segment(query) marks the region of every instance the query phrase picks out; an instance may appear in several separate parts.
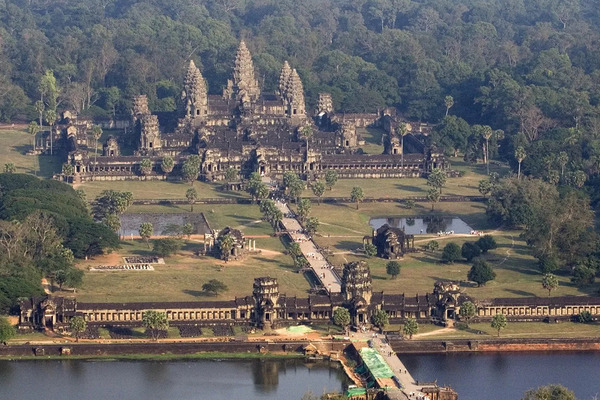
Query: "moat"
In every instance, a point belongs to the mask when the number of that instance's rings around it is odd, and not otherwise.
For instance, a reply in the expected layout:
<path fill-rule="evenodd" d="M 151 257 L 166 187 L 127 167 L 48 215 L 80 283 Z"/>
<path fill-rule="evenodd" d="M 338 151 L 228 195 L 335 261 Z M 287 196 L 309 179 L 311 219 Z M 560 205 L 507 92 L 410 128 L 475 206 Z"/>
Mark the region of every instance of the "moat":
<path fill-rule="evenodd" d="M 79 360 L 51 361 L 36 360 L 32 361 L 0 361 L 0 399 L 79 399 L 118 398 L 130 400 L 163 399 L 217 399 L 242 398 L 250 400 L 286 399 L 297 400 L 308 391 L 318 394 L 328 391 L 343 391 L 349 382 L 340 368 L 333 364 L 323 362 L 306 364 L 301 360 L 246 360 L 146 361 L 87 361 Z M 600 384 L 597 379 L 600 374 L 600 353 L 596 352 L 527 353 L 426 355 L 403 355 L 402 359 L 415 378 L 422 380 L 434 380 L 451 386 L 458 391 L 460 400 L 517 400 L 529 388 L 551 383 L 559 383 L 571 388 L 579 400 L 589 400 L 600 392 Z"/>

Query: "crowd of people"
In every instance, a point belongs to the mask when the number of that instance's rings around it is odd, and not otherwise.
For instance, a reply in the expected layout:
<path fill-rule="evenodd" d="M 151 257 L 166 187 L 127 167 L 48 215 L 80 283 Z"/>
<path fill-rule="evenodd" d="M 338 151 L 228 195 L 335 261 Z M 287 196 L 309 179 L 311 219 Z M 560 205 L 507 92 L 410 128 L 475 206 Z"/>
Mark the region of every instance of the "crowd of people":
<path fill-rule="evenodd" d="M 154 270 L 153 266 L 149 264 L 126 264 L 122 265 L 100 265 L 93 267 L 89 268 L 90 271 L 102 271 L 125 270 Z"/>

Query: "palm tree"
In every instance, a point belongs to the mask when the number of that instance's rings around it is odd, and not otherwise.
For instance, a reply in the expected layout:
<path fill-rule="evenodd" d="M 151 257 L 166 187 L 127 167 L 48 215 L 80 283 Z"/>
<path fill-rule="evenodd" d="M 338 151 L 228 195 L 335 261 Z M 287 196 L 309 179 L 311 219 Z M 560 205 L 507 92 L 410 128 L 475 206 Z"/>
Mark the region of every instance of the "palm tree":
<path fill-rule="evenodd" d="M 100 137 L 101 137 L 103 132 L 101 127 L 98 125 L 94 125 L 92 128 L 92 134 L 95 140 L 95 159 L 94 161 L 96 165 L 97 155 L 97 142 Z"/>
<path fill-rule="evenodd" d="M 28 132 L 32 137 L 33 138 L 32 143 L 32 150 L 34 150 L 34 152 L 36 147 L 35 142 L 35 137 L 37 134 L 40 128 L 36 121 L 32 121 L 28 126 Z"/>
<path fill-rule="evenodd" d="M 448 116 L 449 110 L 454 104 L 454 100 L 452 96 L 449 95 L 445 97 L 445 98 L 446 114 L 444 115 Z"/>
<path fill-rule="evenodd" d="M 308 156 L 309 146 L 309 142 L 313 135 L 313 131 L 310 125 L 307 125 L 302 128 L 301 129 L 301 133 L 306 142 L 307 148 L 307 158 Z"/>
<path fill-rule="evenodd" d="M 518 179 L 520 179 L 521 165 L 522 161 L 525 159 L 526 155 L 525 149 L 521 146 L 518 146 L 516 150 L 514 155 L 518 162 Z"/>
<path fill-rule="evenodd" d="M 492 130 L 490 126 L 487 125 L 483 127 L 482 131 L 482 135 L 486 141 L 485 152 L 485 158 L 487 171 L 487 175 L 489 175 L 489 140 L 492 135 Z"/>
<path fill-rule="evenodd" d="M 557 159 L 558 162 L 561 167 L 561 179 L 564 178 L 564 171 L 565 167 L 568 162 L 569 158 L 567 153 L 563 151 L 561 151 L 558 156 Z"/>
<path fill-rule="evenodd" d="M 48 124 L 50 128 L 50 153 L 52 156 L 53 152 L 53 128 L 57 118 L 57 114 L 55 110 L 49 109 L 45 112 L 45 117 Z"/>
<path fill-rule="evenodd" d="M 400 123 L 396 129 L 396 133 L 401 136 L 401 167 L 404 173 L 404 136 L 406 136 L 408 132 L 408 128 L 406 123 L 402 122 L 403 123 Z"/>

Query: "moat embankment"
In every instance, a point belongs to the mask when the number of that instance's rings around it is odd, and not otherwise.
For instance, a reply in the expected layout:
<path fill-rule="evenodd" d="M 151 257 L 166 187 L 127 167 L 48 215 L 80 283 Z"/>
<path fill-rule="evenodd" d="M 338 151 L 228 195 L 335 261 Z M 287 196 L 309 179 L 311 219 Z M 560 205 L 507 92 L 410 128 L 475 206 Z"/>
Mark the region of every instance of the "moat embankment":
<path fill-rule="evenodd" d="M 176 342 L 92 343 L 81 342 L 49 343 L 40 342 L 0 346 L 0 358 L 40 356 L 82 357 L 91 356 L 135 356 L 141 358 L 160 355 L 175 358 L 194 355 L 200 353 L 225 354 L 230 354 L 234 358 L 242 358 L 266 357 L 280 354 L 290 356 L 302 354 L 305 346 L 312 342 L 308 340 L 290 340 L 288 341 L 227 341 Z M 389 342 L 395 352 L 399 354 L 483 353 L 491 352 L 580 351 L 600 351 L 600 336 L 591 338 L 525 338 L 521 339 L 505 338 L 478 340 L 467 339 L 445 340 L 405 340 L 390 338 Z M 320 348 L 334 352 L 342 352 L 350 343 L 338 340 L 319 340 L 311 343 L 318 343 Z"/>
<path fill-rule="evenodd" d="M 600 337 L 593 337 L 589 338 L 504 338 L 480 340 L 467 339 L 445 340 L 428 340 L 414 341 L 389 338 L 390 344 L 395 351 L 400 354 L 409 354 L 475 352 L 522 352 L 545 351 L 600 351 Z"/>

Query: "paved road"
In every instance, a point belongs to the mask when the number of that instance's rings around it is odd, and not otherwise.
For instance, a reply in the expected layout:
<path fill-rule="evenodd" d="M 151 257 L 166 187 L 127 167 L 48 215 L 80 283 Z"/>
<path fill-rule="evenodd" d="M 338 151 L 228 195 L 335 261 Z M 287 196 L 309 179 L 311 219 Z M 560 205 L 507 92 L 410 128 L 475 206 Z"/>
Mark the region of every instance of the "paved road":
<path fill-rule="evenodd" d="M 286 231 L 293 241 L 298 243 L 303 254 L 309 263 L 311 268 L 326 289 L 332 293 L 337 293 L 341 292 L 341 283 L 337 276 L 323 255 L 318 249 L 313 241 L 306 234 L 302 233 L 302 228 L 298 221 L 294 218 L 287 217 L 291 212 L 287 204 L 277 201 L 276 204 L 284 216 L 282 223 Z"/>

